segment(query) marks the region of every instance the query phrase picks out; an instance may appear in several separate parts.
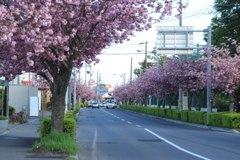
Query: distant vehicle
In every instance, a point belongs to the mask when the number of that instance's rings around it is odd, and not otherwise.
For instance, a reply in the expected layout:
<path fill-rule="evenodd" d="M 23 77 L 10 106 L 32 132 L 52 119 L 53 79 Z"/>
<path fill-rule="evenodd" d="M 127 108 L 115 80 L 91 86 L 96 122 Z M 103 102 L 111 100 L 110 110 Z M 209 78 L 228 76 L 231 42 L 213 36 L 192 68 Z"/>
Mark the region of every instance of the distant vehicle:
<path fill-rule="evenodd" d="M 105 103 L 104 101 L 102 104 L 102 107 L 106 107 L 107 105 L 106 101 Z"/>
<path fill-rule="evenodd" d="M 116 102 L 112 101 L 107 101 L 106 106 L 107 109 L 111 108 L 115 109 L 117 106 Z"/>
<path fill-rule="evenodd" d="M 87 107 L 87 108 L 92 107 L 92 103 L 94 102 L 89 101 Z"/>
<path fill-rule="evenodd" d="M 99 108 L 99 106 L 98 102 L 93 102 L 92 104 L 92 108 Z"/>
<path fill-rule="evenodd" d="M 99 107 L 103 107 L 103 103 L 102 102 L 98 102 Z"/>

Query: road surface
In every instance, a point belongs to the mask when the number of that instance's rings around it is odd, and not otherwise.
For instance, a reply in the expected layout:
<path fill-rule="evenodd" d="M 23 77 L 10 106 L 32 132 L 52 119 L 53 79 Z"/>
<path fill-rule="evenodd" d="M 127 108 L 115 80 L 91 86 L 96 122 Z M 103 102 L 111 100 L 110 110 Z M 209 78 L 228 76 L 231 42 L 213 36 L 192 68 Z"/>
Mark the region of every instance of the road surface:
<path fill-rule="evenodd" d="M 119 109 L 93 108 L 82 108 L 78 118 L 77 139 L 79 143 L 79 151 L 80 149 L 79 157 L 83 160 L 202 160 L 240 160 L 240 135 L 238 134 L 216 131 L 175 123 L 163 120 L 159 118 L 155 118 Z"/>

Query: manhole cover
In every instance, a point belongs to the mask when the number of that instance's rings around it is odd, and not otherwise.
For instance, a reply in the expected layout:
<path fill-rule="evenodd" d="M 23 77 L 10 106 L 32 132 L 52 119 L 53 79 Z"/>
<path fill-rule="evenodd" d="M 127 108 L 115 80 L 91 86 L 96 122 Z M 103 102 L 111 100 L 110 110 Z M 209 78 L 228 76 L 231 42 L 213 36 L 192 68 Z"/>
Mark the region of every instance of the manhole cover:
<path fill-rule="evenodd" d="M 87 118 L 95 118 L 95 116 L 87 116 Z"/>
<path fill-rule="evenodd" d="M 117 142 L 97 142 L 97 144 L 117 144 Z"/>
<path fill-rule="evenodd" d="M 158 139 L 138 139 L 139 142 L 162 142 L 164 140 Z"/>

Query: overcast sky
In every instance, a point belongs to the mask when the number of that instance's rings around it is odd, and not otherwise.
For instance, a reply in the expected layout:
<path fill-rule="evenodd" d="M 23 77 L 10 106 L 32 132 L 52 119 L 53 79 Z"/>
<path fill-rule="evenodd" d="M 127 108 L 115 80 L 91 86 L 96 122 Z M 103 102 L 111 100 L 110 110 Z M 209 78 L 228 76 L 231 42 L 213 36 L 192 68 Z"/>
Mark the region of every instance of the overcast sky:
<path fill-rule="evenodd" d="M 153 25 L 152 29 L 148 31 L 141 32 L 136 34 L 135 37 L 130 37 L 130 41 L 122 44 L 113 45 L 107 49 L 103 50 L 102 55 L 99 55 L 100 62 L 96 65 L 92 65 L 91 69 L 92 73 L 91 79 L 97 80 L 97 71 L 101 77 L 101 83 L 111 84 L 113 87 L 117 84 L 123 84 L 123 78 L 119 76 L 122 74 L 126 74 L 126 83 L 130 79 L 131 63 L 131 56 L 132 58 L 132 69 L 139 68 L 138 62 L 144 61 L 145 53 L 145 44 L 139 45 L 139 43 L 148 41 L 147 47 L 149 52 L 152 51 L 155 46 L 156 40 L 156 26 L 179 26 L 179 20 L 173 17 L 170 17 L 165 20 Z M 184 2 L 189 2 L 189 5 L 187 9 L 185 9 L 183 13 L 182 26 L 193 26 L 193 30 L 201 30 L 205 29 L 210 25 L 212 16 L 212 8 L 214 0 L 181 0 Z M 207 44 L 203 40 L 203 33 L 199 32 L 194 33 L 194 44 L 199 44 L 203 45 Z M 90 75 L 88 74 L 85 75 L 85 70 L 84 66 L 81 70 L 81 77 L 84 81 L 86 76 L 88 82 Z M 142 52 L 137 52 L 137 50 L 142 50 Z M 89 71 L 90 67 L 85 68 Z"/>

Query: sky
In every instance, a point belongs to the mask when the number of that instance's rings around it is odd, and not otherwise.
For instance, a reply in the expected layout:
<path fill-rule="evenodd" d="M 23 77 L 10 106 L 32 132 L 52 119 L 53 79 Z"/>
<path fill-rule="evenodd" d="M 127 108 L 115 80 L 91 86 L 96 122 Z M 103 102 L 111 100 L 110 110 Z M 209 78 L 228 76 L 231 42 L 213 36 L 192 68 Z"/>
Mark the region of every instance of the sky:
<path fill-rule="evenodd" d="M 156 42 L 156 26 L 179 26 L 179 19 L 172 17 L 167 17 L 166 19 L 158 23 L 153 24 L 151 29 L 147 31 L 141 32 L 136 33 L 134 37 L 130 37 L 130 41 L 119 44 L 114 44 L 108 48 L 103 50 L 101 55 L 97 56 L 100 60 L 99 64 L 88 66 L 89 65 L 84 65 L 81 70 L 81 78 L 84 81 L 88 82 L 90 78 L 90 74 L 85 74 L 85 71 L 91 71 L 91 79 L 96 81 L 98 75 L 101 84 L 111 84 L 113 88 L 115 85 L 119 85 L 123 84 L 123 78 L 121 75 L 125 74 L 125 84 L 130 80 L 131 67 L 132 67 L 132 71 L 136 68 L 140 68 L 138 63 L 143 61 L 145 57 L 145 44 L 139 44 L 143 42 L 147 42 L 147 52 L 151 52 L 155 46 Z M 193 30 L 201 30 L 206 29 L 210 25 L 213 12 L 212 5 L 213 7 L 214 0 L 182 0 L 183 3 L 189 3 L 188 7 L 183 11 L 182 26 L 193 26 Z M 206 43 L 203 39 L 203 32 L 196 32 L 193 37 L 193 41 L 194 45 L 198 44 L 202 45 L 206 45 Z M 134 78 L 134 74 L 132 74 L 132 78 Z M 141 52 L 136 51 L 140 50 Z"/>

